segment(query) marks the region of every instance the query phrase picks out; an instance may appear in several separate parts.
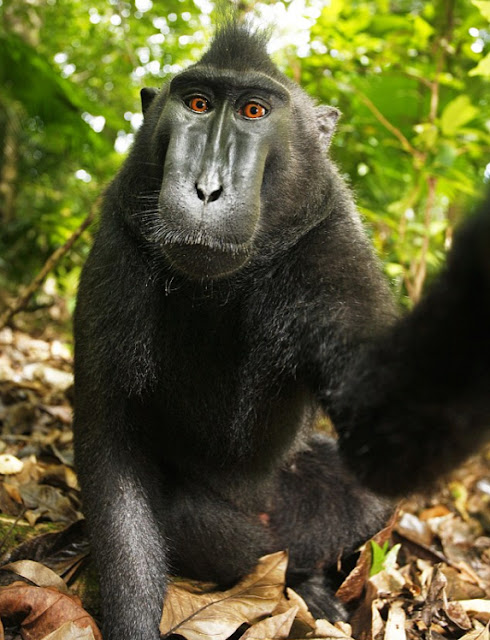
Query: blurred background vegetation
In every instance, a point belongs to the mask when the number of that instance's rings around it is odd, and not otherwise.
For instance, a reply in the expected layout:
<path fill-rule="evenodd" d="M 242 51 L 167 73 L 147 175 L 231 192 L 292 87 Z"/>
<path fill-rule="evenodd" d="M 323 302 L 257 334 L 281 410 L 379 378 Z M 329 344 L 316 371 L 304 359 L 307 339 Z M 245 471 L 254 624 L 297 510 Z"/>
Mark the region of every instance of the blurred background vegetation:
<path fill-rule="evenodd" d="M 490 0 L 299 0 L 265 1 L 241 0 L 239 10 L 260 24 L 272 26 L 271 53 L 279 66 L 320 102 L 338 106 L 344 113 L 330 151 L 352 188 L 400 302 L 407 306 L 415 302 L 442 262 L 458 221 L 485 190 L 484 181 L 490 181 Z M 209 0 L 88 0 L 0 0 L 0 307 L 19 294 L 57 247 L 61 247 L 84 220 L 96 199 L 120 166 L 141 120 L 138 90 L 144 86 L 158 86 L 201 54 L 212 33 L 215 5 Z M 72 309 L 80 269 L 90 247 L 91 233 L 86 231 L 66 256 L 57 264 L 36 299 L 62 296 Z"/>

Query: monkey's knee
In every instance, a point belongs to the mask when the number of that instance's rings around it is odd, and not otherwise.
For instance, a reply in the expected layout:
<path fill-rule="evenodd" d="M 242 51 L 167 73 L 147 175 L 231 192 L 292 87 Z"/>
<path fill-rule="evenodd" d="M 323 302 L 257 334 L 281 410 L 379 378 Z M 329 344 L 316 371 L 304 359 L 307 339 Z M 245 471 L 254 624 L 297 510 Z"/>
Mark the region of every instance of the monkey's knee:
<path fill-rule="evenodd" d="M 364 489 L 346 468 L 340 456 L 334 440 L 323 436 L 313 436 L 308 449 L 300 452 L 281 470 L 271 516 L 271 527 L 290 553 L 290 564 L 297 568 L 310 570 L 335 564 L 340 556 L 353 551 L 383 527 L 393 509 L 392 503 Z"/>

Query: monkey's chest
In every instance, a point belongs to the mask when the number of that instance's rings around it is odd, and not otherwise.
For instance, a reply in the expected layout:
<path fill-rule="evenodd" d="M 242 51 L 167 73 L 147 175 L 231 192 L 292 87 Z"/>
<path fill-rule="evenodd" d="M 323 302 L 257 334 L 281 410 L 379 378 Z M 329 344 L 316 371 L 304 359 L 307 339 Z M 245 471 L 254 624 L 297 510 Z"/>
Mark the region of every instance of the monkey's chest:
<path fill-rule="evenodd" d="M 269 373 L 261 372 L 255 367 L 252 354 L 242 353 L 240 358 L 236 352 L 214 352 L 209 345 L 186 344 L 186 356 L 176 353 L 168 359 L 152 400 L 152 442 L 157 445 L 162 458 L 181 462 L 185 469 L 190 464 L 199 467 L 228 468 L 245 462 L 249 466 L 255 460 L 258 465 L 288 448 L 298 432 L 307 424 L 311 415 L 311 400 L 304 388 L 291 378 L 275 376 L 272 384 Z"/>

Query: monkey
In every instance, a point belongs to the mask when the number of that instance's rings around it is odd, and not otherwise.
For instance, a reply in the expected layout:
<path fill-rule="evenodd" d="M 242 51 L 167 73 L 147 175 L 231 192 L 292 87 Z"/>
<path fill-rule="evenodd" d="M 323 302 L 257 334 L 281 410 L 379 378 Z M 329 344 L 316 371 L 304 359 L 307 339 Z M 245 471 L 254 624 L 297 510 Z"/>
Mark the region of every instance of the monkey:
<path fill-rule="evenodd" d="M 218 30 L 211 45 L 198 62 L 173 77 L 161 90 L 141 90 L 144 120 L 125 163 L 105 193 L 99 230 L 82 273 L 75 316 L 75 455 L 91 542 L 100 578 L 105 640 L 155 640 L 169 576 L 176 574 L 231 585 L 252 569 L 260 555 L 281 549 L 289 549 L 288 583 L 304 596 L 314 615 L 338 619 L 345 614 L 327 579 L 329 568 L 382 527 L 392 507 L 391 498 L 421 487 L 454 466 L 487 438 L 490 413 L 490 200 L 460 232 L 440 277 L 418 307 L 401 319 L 350 192 L 327 151 L 340 113 L 334 107 L 319 106 L 274 65 L 267 53 L 267 36 L 233 20 Z M 321 412 L 330 416 L 338 433 L 338 442 L 313 430 Z"/>

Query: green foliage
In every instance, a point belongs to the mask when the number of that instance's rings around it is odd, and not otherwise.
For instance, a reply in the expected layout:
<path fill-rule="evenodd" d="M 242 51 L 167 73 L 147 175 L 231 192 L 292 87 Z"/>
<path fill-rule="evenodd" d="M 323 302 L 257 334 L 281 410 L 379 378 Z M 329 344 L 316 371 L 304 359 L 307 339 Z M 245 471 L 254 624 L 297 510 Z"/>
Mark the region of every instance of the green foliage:
<path fill-rule="evenodd" d="M 459 217 L 483 191 L 483 177 L 489 157 L 490 130 L 489 83 L 483 75 L 485 52 L 489 47 L 488 2 L 440 0 L 436 3 L 400 1 L 390 2 L 391 12 L 387 13 L 385 0 L 354 2 L 335 0 L 325 7 L 311 31 L 311 48 L 314 54 L 303 60 L 301 79 L 306 88 L 320 100 L 336 103 L 344 113 L 339 132 L 333 143 L 333 154 L 349 175 L 367 219 L 374 228 L 375 242 L 400 295 L 416 301 L 425 283 L 439 268 Z"/>
<path fill-rule="evenodd" d="M 399 551 L 402 545 L 397 544 L 390 548 L 387 540 L 382 547 L 375 541 L 371 539 L 371 551 L 372 555 L 370 573 L 369 575 L 372 576 L 384 570 L 394 569 L 396 565 L 397 557 Z"/>
<path fill-rule="evenodd" d="M 275 60 L 320 102 L 337 105 L 344 114 L 332 145 L 332 155 L 355 190 L 359 204 L 386 269 L 402 302 L 409 304 L 419 297 L 426 283 L 439 268 L 458 220 L 482 192 L 485 172 L 489 175 L 490 125 L 490 2 L 486 0 L 389 0 L 312 0 L 304 6 L 297 0 L 258 2 L 248 0 L 239 6 L 250 15 L 277 17 L 273 35 L 281 44 Z M 166 0 L 164 13 L 161 3 L 139 0 L 132 3 L 119 0 L 51 0 L 26 4 L 13 0 L 0 0 L 0 284 L 14 289 L 31 279 L 43 262 L 81 222 L 95 199 L 116 171 L 140 121 L 139 90 L 144 86 L 159 86 L 175 72 L 199 56 L 210 35 L 213 5 L 207 0 Z M 72 296 L 81 264 L 87 252 L 89 238 L 87 233 L 56 270 L 59 288 Z"/>

